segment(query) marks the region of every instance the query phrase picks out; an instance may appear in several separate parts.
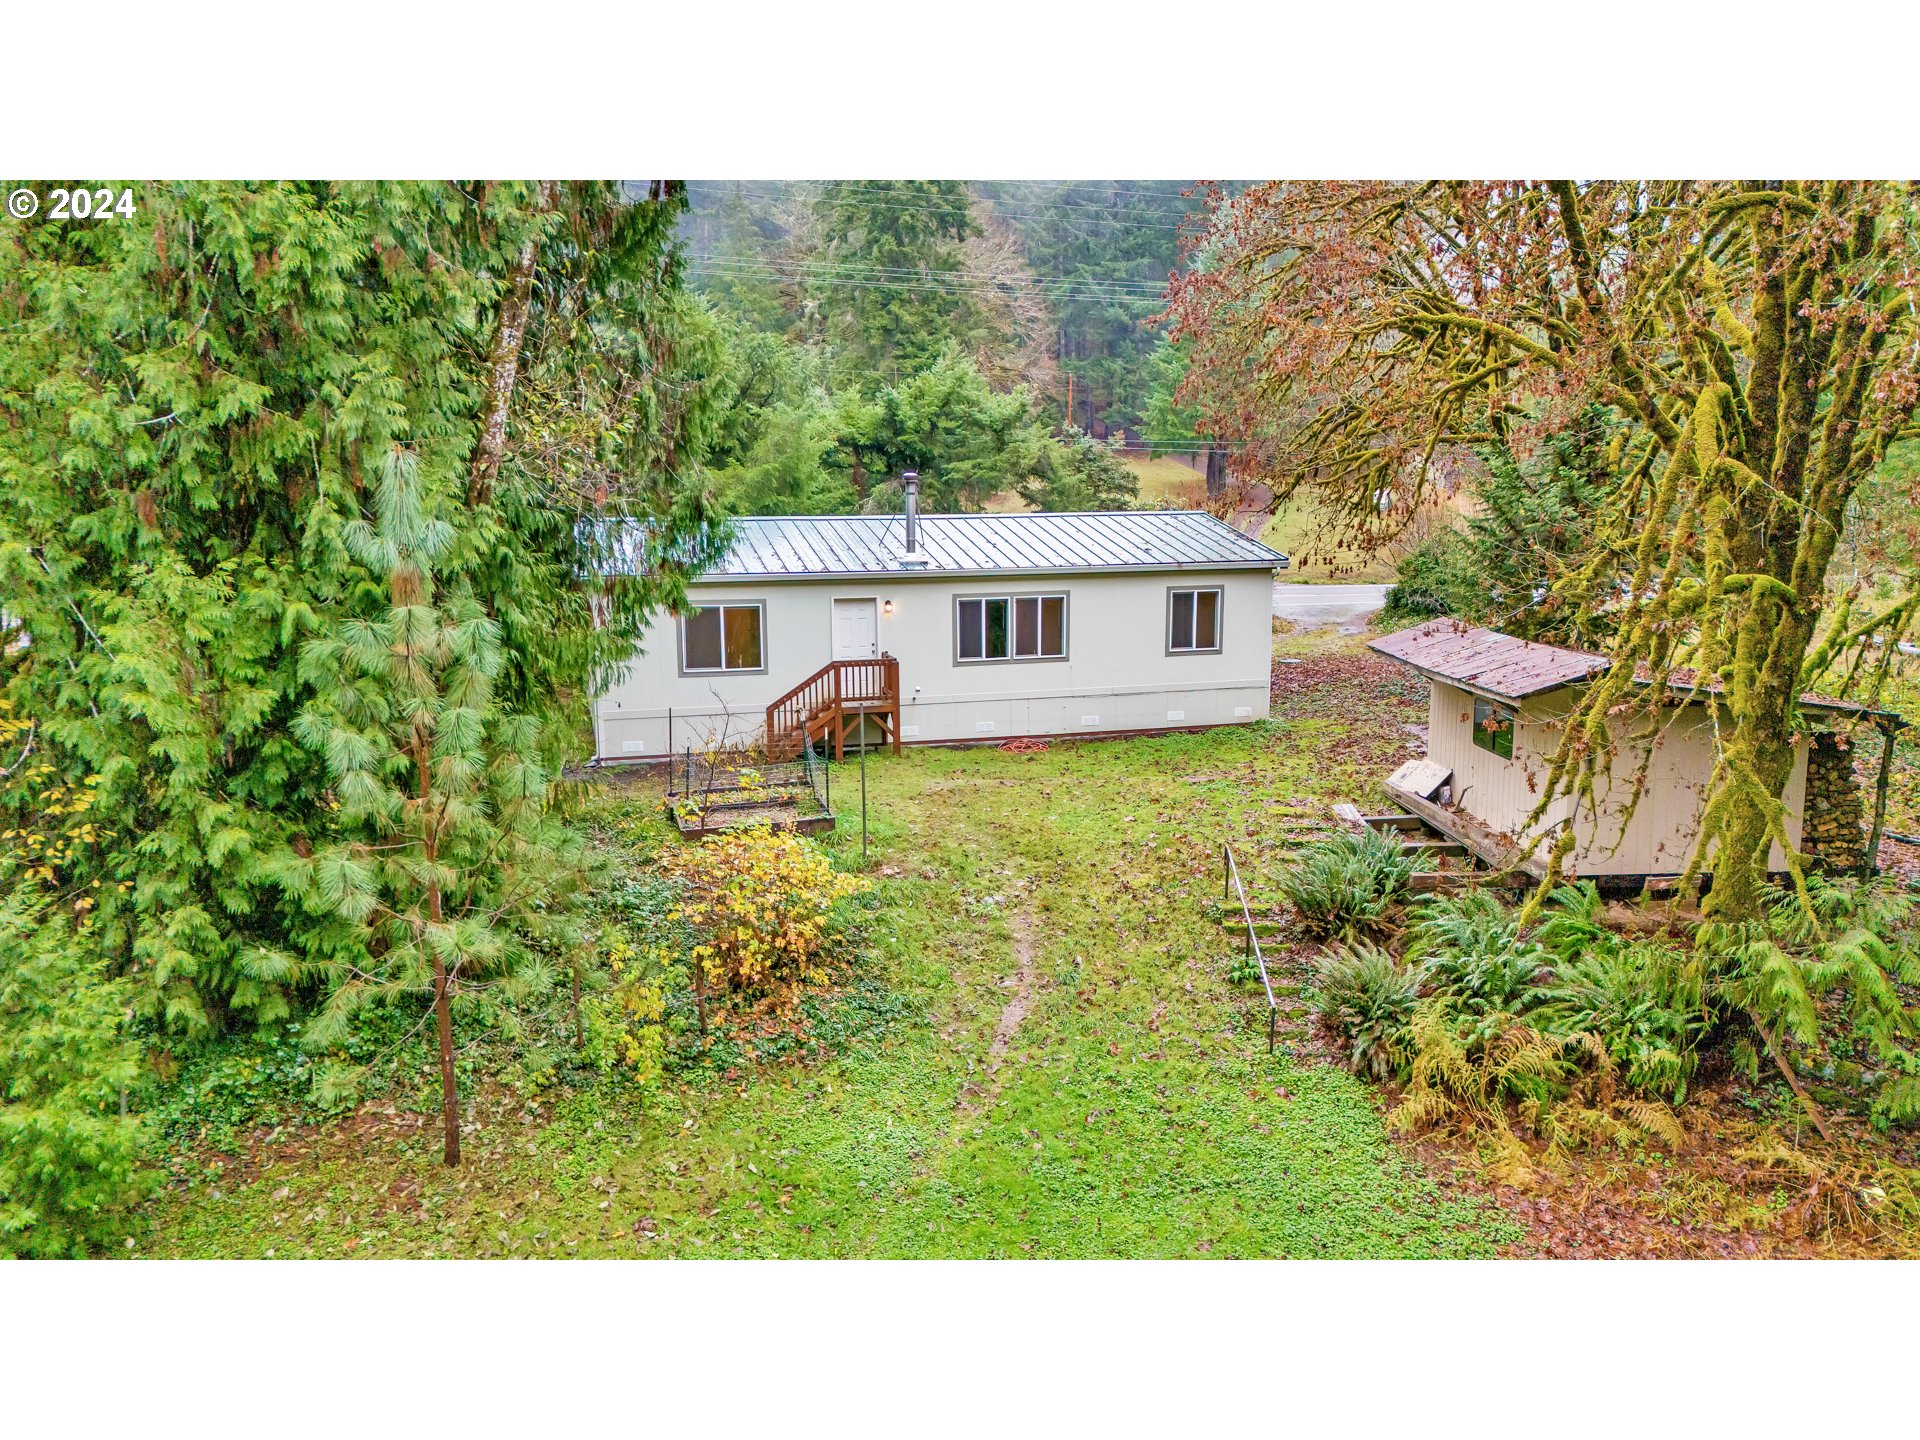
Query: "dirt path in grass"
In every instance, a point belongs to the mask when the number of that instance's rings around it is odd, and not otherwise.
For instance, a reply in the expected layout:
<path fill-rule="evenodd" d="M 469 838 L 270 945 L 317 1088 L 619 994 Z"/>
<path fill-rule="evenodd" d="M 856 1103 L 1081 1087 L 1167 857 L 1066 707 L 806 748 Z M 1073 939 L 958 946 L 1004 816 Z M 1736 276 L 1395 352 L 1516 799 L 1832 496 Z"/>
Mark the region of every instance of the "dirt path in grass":
<path fill-rule="evenodd" d="M 956 1106 L 956 1125 L 991 1108 L 1005 1085 L 999 1077 L 1012 1042 L 1033 1007 L 1037 979 L 1031 902 L 1021 904 L 1009 917 L 1015 972 L 1011 978 L 1012 992 L 1001 1010 L 986 1057 L 986 1078 L 984 1084 L 963 1084 Z M 1008 981 L 999 982 L 1004 989 Z"/>
<path fill-rule="evenodd" d="M 998 1021 L 988 1055 L 990 1077 L 1000 1071 L 1008 1047 L 1032 1007 L 1036 975 L 1033 953 L 1032 919 L 1030 907 L 1024 905 L 1012 917 L 1011 924 L 1014 954 L 1018 967 L 1014 980 L 1014 992 L 1007 1002 Z"/>

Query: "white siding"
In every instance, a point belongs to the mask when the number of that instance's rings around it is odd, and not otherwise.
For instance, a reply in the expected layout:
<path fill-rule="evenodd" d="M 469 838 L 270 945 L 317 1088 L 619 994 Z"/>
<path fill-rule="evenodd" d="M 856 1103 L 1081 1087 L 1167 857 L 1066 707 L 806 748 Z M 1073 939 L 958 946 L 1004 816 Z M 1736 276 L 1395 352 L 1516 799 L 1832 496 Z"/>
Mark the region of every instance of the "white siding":
<path fill-rule="evenodd" d="M 831 660 L 833 598 L 871 597 L 880 602 L 879 647 L 900 660 L 903 740 L 907 743 L 1140 730 L 1232 723 L 1268 716 L 1272 638 L 1272 574 L 1265 571 L 1100 574 L 1007 579 L 878 577 L 852 581 L 750 581 L 692 586 L 689 599 L 696 605 L 746 599 L 765 603 L 764 674 L 682 676 L 679 672 L 677 621 L 665 615 L 650 630 L 633 662 L 605 689 L 593 707 L 597 753 L 606 760 L 657 757 L 668 753 L 668 710 L 672 711 L 672 748 L 701 745 L 718 731 L 743 742 L 760 735 L 767 706 Z M 954 600 L 960 595 L 1065 593 L 1068 597 L 1066 659 L 964 664 L 955 661 Z M 1218 587 L 1225 592 L 1220 653 L 1167 654 L 1167 595 L 1170 588 Z"/>
<path fill-rule="evenodd" d="M 1624 717 L 1616 726 L 1616 757 L 1611 771 L 1595 780 L 1596 811 L 1583 805 L 1575 821 L 1576 845 L 1568 864 L 1577 874 L 1671 874 L 1683 871 L 1689 863 L 1715 755 L 1710 713 L 1700 704 L 1679 710 L 1651 746 L 1626 739 L 1629 732 L 1644 727 L 1644 716 Z M 1430 706 L 1428 757 L 1452 769 L 1452 801 L 1499 832 L 1518 838 L 1542 791 L 1574 692 L 1562 689 L 1519 706 L 1513 759 L 1507 760 L 1472 744 L 1472 694 L 1434 681 Z M 1799 845 L 1806 766 L 1806 744 L 1797 740 L 1794 765 L 1785 794 L 1790 839 Z M 1572 798 L 1560 796 L 1527 833 L 1536 838 L 1535 852 L 1544 856 L 1547 834 L 1570 812 Z M 1641 762 L 1648 766 L 1638 804 L 1627 814 Z M 1776 844 L 1770 863 L 1775 870 L 1785 869 L 1785 856 Z"/>

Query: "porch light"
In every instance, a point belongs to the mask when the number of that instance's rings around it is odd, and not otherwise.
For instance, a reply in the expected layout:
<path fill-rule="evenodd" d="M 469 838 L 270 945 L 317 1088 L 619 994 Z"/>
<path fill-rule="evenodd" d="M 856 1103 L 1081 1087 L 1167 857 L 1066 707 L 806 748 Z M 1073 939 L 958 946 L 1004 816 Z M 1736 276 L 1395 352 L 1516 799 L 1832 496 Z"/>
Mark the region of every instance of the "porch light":
<path fill-rule="evenodd" d="M 883 601 L 882 606 L 882 612 L 884 616 L 891 617 L 894 613 L 894 601 L 890 598 Z"/>

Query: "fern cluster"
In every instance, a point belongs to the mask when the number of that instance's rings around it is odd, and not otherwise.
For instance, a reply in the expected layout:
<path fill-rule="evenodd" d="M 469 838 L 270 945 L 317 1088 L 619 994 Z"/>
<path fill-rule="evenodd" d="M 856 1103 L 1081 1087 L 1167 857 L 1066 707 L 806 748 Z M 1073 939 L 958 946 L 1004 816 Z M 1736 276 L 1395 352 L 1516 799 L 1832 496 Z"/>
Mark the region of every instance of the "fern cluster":
<path fill-rule="evenodd" d="M 1316 965 L 1315 1010 L 1346 1045 L 1350 1067 L 1357 1073 L 1384 1080 L 1396 1075 L 1406 1062 L 1408 1029 L 1419 1003 L 1419 977 L 1384 950 L 1364 940 L 1330 946 Z"/>
<path fill-rule="evenodd" d="M 1279 875 L 1275 883 L 1282 896 L 1294 907 L 1304 932 L 1316 938 L 1359 936 L 1384 930 L 1394 907 L 1410 888 L 1415 863 L 1396 840 L 1369 829 L 1317 841 L 1302 848 L 1293 866 Z"/>
<path fill-rule="evenodd" d="M 1677 1115 L 1709 1040 L 1732 1043 L 1754 1069 L 1756 1043 L 1775 1049 L 1775 1037 L 1815 1046 L 1838 1018 L 1896 1074 L 1877 1100 L 1874 1118 L 1885 1125 L 1920 1118 L 1920 1059 L 1909 1046 L 1920 1026 L 1898 986 L 1920 983 L 1920 963 L 1908 938 L 1913 902 L 1881 887 L 1812 877 L 1805 891 L 1775 891 L 1765 924 L 1701 926 L 1688 941 L 1622 933 L 1607 923 L 1606 905 L 1592 882 L 1558 886 L 1544 898 L 1535 925 L 1484 889 L 1421 900 L 1409 911 L 1405 958 L 1358 937 L 1329 946 L 1316 963 L 1315 1008 L 1359 1075 L 1406 1084 L 1389 1123 L 1403 1131 L 1449 1130 L 1477 1137 L 1495 1179 L 1525 1187 L 1538 1166 L 1583 1145 L 1687 1144 Z M 1819 1228 L 1875 1223 L 1887 1214 L 1920 1214 L 1920 1174 L 1845 1159 L 1812 1161 L 1764 1146 L 1745 1157 L 1802 1187 L 1806 1222 Z M 1312 872 L 1317 878 L 1347 871 L 1328 856 Z"/>
<path fill-rule="evenodd" d="M 1426 900 L 1419 908 L 1411 927 L 1407 958 L 1418 965 L 1427 987 L 1473 1015 L 1516 1011 L 1536 978 L 1554 959 L 1537 941 L 1522 934 L 1519 919 L 1490 890 L 1478 889 Z"/>
<path fill-rule="evenodd" d="M 1789 1039 L 1809 1048 L 1824 1042 L 1832 1017 L 1841 1018 L 1848 1036 L 1865 1042 L 1879 1061 L 1899 1075 L 1877 1098 L 1873 1118 L 1882 1125 L 1920 1118 L 1920 1057 L 1912 1047 L 1920 1035 L 1920 1021 L 1896 986 L 1920 984 L 1920 954 L 1914 946 L 1912 897 L 1877 883 L 1854 883 L 1811 874 L 1802 889 L 1768 887 L 1765 921 L 1702 926 L 1695 940 L 1708 968 L 1708 1001 L 1719 1017 L 1734 1025 L 1747 1021 L 1768 1045 Z M 1750 1069 L 1756 1064 L 1751 1045 L 1744 1046 Z"/>
<path fill-rule="evenodd" d="M 1662 1097 L 1683 1098 L 1706 1026 L 1700 965 L 1669 944 L 1621 937 L 1604 925 L 1604 905 L 1592 884 L 1561 886 L 1545 900 L 1545 919 L 1531 930 L 1489 890 L 1469 891 L 1422 901 L 1412 913 L 1404 962 L 1365 940 L 1333 946 L 1319 959 L 1315 1008 L 1343 1043 L 1356 1073 L 1404 1078 L 1409 1088 L 1391 1120 L 1407 1131 L 1443 1127 L 1480 1132 L 1494 1148 L 1496 1172 L 1524 1184 L 1532 1166 L 1515 1124 L 1556 1149 L 1584 1143 L 1617 1143 L 1651 1137 L 1677 1147 L 1685 1139 Z"/>
<path fill-rule="evenodd" d="M 1533 1155 L 1521 1137 L 1522 1130 L 1544 1142 L 1549 1160 L 1581 1145 L 1637 1143 L 1649 1139 L 1680 1149 L 1686 1138 L 1673 1112 L 1661 1101 L 1619 1092 L 1619 1072 L 1603 1040 L 1588 1031 L 1555 1033 L 1503 1012 L 1477 1018 L 1458 1013 L 1444 996 L 1423 1002 L 1410 1026 L 1411 1062 L 1406 1095 L 1388 1118 L 1393 1128 L 1409 1131 L 1443 1128 L 1478 1134 L 1490 1145 L 1493 1176 L 1520 1187 L 1533 1180 Z"/>

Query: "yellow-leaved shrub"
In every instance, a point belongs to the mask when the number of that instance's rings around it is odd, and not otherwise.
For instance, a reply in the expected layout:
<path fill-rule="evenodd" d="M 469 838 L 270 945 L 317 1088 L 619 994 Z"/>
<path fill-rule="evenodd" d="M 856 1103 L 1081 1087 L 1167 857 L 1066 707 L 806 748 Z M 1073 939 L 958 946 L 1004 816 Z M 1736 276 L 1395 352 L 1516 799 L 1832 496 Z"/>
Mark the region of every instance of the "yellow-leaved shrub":
<path fill-rule="evenodd" d="M 827 977 L 822 958 L 835 930 L 833 912 L 837 903 L 870 887 L 864 878 L 835 871 L 823 851 L 795 832 L 760 824 L 724 833 L 686 849 L 666 852 L 660 859 L 661 872 L 685 885 L 685 897 L 672 915 L 692 925 L 698 938 L 691 952 L 707 983 L 751 990 L 788 982 L 823 983 Z"/>

